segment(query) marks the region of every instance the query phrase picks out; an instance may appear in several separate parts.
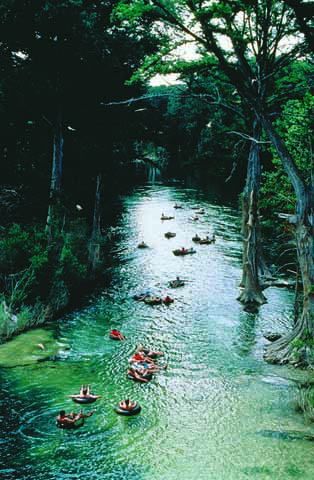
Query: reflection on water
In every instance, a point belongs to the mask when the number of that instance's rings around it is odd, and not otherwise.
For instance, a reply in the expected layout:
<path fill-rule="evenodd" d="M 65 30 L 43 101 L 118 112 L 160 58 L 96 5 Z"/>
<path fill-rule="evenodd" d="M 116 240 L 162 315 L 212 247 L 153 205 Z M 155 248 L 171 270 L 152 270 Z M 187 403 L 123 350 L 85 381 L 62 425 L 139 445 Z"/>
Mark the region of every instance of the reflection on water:
<path fill-rule="evenodd" d="M 262 360 L 263 331 L 275 329 L 291 315 L 293 298 L 290 292 L 273 288 L 267 291 L 268 301 L 257 314 L 245 313 L 235 299 L 240 276 L 241 245 L 238 230 L 237 212 L 231 207 L 220 205 L 193 190 L 175 187 L 153 186 L 138 189 L 123 200 L 123 209 L 113 232 L 111 261 L 108 267 L 111 283 L 89 307 L 69 315 L 55 326 L 54 333 L 60 343 L 71 346 L 59 361 L 2 370 L 0 437 L 1 447 L 2 478 L 25 480 L 76 479 L 88 475 L 89 479 L 166 480 L 240 480 L 250 478 L 285 480 L 291 478 L 312 479 L 314 474 L 313 446 L 300 435 L 311 430 L 293 410 L 294 384 L 282 378 L 297 377 L 302 373 L 265 364 Z M 59 408 L 74 409 L 68 394 L 76 392 L 82 383 L 90 383 L 102 397 L 96 404 L 96 414 L 78 431 L 63 431 L 56 428 L 54 418 Z M 127 360 L 139 342 L 165 351 L 169 369 L 155 376 L 149 385 L 140 385 L 126 379 Z M 172 305 L 151 307 L 132 300 L 132 293 L 151 287 L 157 293 L 170 293 L 166 283 L 177 275 L 189 280 L 185 287 L 170 291 L 176 302 Z M 196 233 L 202 236 L 216 234 L 216 245 L 195 246 L 197 254 L 183 258 L 172 255 L 173 248 L 192 246 L 191 238 Z M 141 416 L 123 419 L 113 412 L 113 406 L 125 396 L 138 400 L 142 406 Z M 110 328 L 120 328 L 128 338 L 123 344 L 107 339 Z M 204 208 L 206 212 L 197 223 L 189 220 L 196 204 Z M 160 222 L 161 212 L 175 215 L 175 220 Z M 143 238 L 150 248 L 140 251 L 135 247 Z M 169 229 L 178 235 L 168 241 L 163 235 Z M 173 210 L 174 202 L 182 203 L 184 209 Z M 283 432 L 300 432 L 292 439 Z M 271 436 L 260 432 L 275 432 Z"/>

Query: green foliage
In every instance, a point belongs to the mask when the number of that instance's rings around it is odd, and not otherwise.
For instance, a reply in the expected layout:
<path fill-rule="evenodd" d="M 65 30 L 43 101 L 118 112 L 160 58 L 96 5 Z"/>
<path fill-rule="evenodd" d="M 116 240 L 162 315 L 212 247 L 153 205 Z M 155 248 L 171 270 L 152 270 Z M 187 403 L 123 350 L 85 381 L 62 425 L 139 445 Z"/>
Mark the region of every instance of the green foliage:
<path fill-rule="evenodd" d="M 153 7 L 143 0 L 137 0 L 131 3 L 126 1 L 119 2 L 114 11 L 112 16 L 113 20 L 126 21 L 132 24 L 144 15 L 153 11 Z"/>
<path fill-rule="evenodd" d="M 78 257 L 75 253 L 73 246 L 68 236 L 65 241 L 61 252 L 60 259 L 60 265 L 65 276 L 65 277 L 76 278 L 80 279 L 86 275 L 87 271 L 87 266 L 80 262 Z"/>
<path fill-rule="evenodd" d="M 13 335 L 26 329 L 42 324 L 47 319 L 49 310 L 42 303 L 37 301 L 34 306 L 22 305 L 16 310 L 14 312 L 11 305 L 7 305 L 5 297 L 2 295 L 0 298 L 0 344 L 2 339 L 9 338 Z"/>
<path fill-rule="evenodd" d="M 67 298 L 71 290 L 85 280 L 88 272 L 88 255 L 87 251 L 88 235 L 87 225 L 81 220 L 69 225 L 69 233 L 64 232 L 58 240 L 62 244 L 58 258 L 50 258 L 53 245 L 48 248 L 45 232 L 37 227 L 25 227 L 15 224 L 2 231 L 0 242 L 1 250 L 1 260 L 0 267 L 2 274 L 2 290 L 5 294 L 6 300 L 12 311 L 16 312 L 25 304 L 40 301 L 47 301 L 47 296 L 52 303 L 54 294 L 50 291 L 56 291 L 56 284 L 63 285 L 58 290 L 57 296 L 61 297 L 63 291 L 67 293 Z M 20 320 L 23 324 L 23 315 Z M 28 323 L 27 318 L 24 323 Z"/>
<path fill-rule="evenodd" d="M 245 121 L 238 98 L 234 93 L 234 89 L 227 84 L 223 75 L 219 75 L 212 58 L 208 57 L 206 62 L 182 62 L 183 67 L 180 73 L 180 84 L 167 87 L 152 87 L 149 92 L 152 96 L 150 114 L 146 121 L 152 135 L 151 141 L 163 146 L 169 154 L 169 173 L 173 176 L 206 174 L 217 177 L 223 182 L 230 174 L 234 162 L 238 161 L 239 167 L 234 181 L 242 181 L 240 173 L 245 165 L 247 152 L 244 142 L 237 142 L 236 148 L 234 136 L 226 134 L 232 130 L 245 131 L 246 127 Z M 208 74 L 207 65 L 212 66 L 211 75 Z M 216 96 L 219 90 L 220 97 Z M 227 104 L 227 108 L 222 107 Z"/>
<path fill-rule="evenodd" d="M 0 238 L 0 268 L 2 273 L 11 274 L 22 270 L 32 265 L 35 270 L 38 269 L 47 262 L 46 239 L 43 232 L 33 227 L 24 227 L 18 224 L 13 224 L 6 229 L 2 230 Z"/>
<path fill-rule="evenodd" d="M 299 350 L 303 348 L 305 346 L 305 342 L 303 340 L 299 339 L 295 339 L 291 344 L 295 350 Z"/>
<path fill-rule="evenodd" d="M 314 348 L 314 339 L 310 337 L 310 334 L 308 338 L 300 339 L 296 339 L 291 342 L 291 344 L 295 350 L 300 350 L 305 347 Z"/>
<path fill-rule="evenodd" d="M 31 326 L 33 322 L 34 317 L 33 313 L 33 309 L 29 306 L 23 306 L 20 310 L 17 315 L 17 327 L 18 331 L 24 330 L 27 327 Z"/>
<path fill-rule="evenodd" d="M 314 98 L 309 92 L 301 99 L 292 99 L 287 101 L 282 110 L 282 116 L 277 120 L 276 125 L 281 135 L 285 141 L 287 147 L 302 175 L 304 179 L 308 182 L 313 168 L 312 151 L 312 146 L 311 142 L 313 137 L 314 119 Z M 273 170 L 264 173 L 263 177 L 262 198 L 261 206 L 272 213 L 277 212 L 288 212 L 293 213 L 295 209 L 295 194 L 280 161 L 273 148 L 271 148 Z"/>

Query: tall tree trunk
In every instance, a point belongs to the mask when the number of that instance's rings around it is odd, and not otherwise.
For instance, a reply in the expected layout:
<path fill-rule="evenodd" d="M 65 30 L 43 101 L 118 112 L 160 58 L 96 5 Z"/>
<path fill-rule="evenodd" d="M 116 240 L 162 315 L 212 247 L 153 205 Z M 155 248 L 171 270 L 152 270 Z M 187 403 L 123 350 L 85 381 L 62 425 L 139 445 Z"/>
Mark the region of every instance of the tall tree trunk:
<path fill-rule="evenodd" d="M 53 141 L 53 147 L 52 166 L 50 188 L 49 202 L 47 220 L 47 225 L 46 229 L 48 237 L 48 243 L 50 244 L 56 236 L 60 233 L 62 221 L 61 202 L 62 177 L 63 165 L 63 148 L 64 140 L 63 136 L 62 115 L 61 110 L 59 110 L 54 128 Z"/>
<path fill-rule="evenodd" d="M 89 262 L 91 270 L 94 271 L 96 270 L 99 264 L 100 260 L 100 249 L 101 227 L 101 200 L 102 182 L 102 178 L 101 174 L 98 174 L 96 180 L 96 185 L 95 198 L 93 219 L 93 223 L 91 236 L 89 244 Z"/>
<path fill-rule="evenodd" d="M 313 241 L 313 222 L 314 218 L 313 211 L 313 185 L 307 186 L 304 182 L 297 168 L 293 162 L 285 146 L 269 120 L 261 115 L 260 119 L 265 130 L 276 149 L 277 153 L 280 158 L 285 169 L 294 188 L 297 202 L 296 205 L 296 215 L 295 230 L 298 262 L 303 286 L 303 299 L 302 312 L 300 316 L 297 320 L 291 332 L 269 346 L 265 354 L 265 359 L 272 362 L 285 363 L 293 363 L 299 365 L 307 365 L 314 362 L 313 353 L 311 356 L 311 351 L 313 351 L 314 329 L 314 301 L 313 288 L 314 282 Z"/>
<path fill-rule="evenodd" d="M 64 242 L 63 236 L 61 234 L 65 222 L 64 209 L 62 198 L 63 153 L 64 138 L 63 134 L 62 113 L 61 108 L 59 108 L 53 128 L 53 150 L 50 189 L 49 201 L 46 230 L 48 241 L 48 257 L 50 268 L 50 286 L 47 301 L 52 312 L 58 312 L 67 305 L 69 298 L 69 292 L 66 284 L 59 274 L 60 258 Z"/>
<path fill-rule="evenodd" d="M 260 242 L 259 207 L 259 195 L 261 175 L 260 154 L 260 148 L 259 143 L 261 128 L 258 122 L 255 119 L 253 127 L 253 138 L 257 140 L 252 142 L 248 160 L 246 184 L 243 192 L 242 201 L 242 225 L 243 247 L 243 267 L 241 285 L 243 290 L 238 298 L 239 301 L 247 306 L 256 306 L 265 303 L 266 299 L 262 292 L 259 279 L 259 264 Z"/>

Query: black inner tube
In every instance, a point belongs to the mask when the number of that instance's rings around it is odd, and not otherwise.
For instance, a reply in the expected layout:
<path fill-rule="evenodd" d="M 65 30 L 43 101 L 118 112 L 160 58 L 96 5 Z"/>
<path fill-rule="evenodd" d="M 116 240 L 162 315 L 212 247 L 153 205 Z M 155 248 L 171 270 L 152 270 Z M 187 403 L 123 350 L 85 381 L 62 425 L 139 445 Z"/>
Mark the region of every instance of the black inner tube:
<path fill-rule="evenodd" d="M 98 398 L 88 397 L 72 397 L 72 399 L 75 403 L 82 404 L 87 404 L 94 403 L 97 399 Z"/>
<path fill-rule="evenodd" d="M 139 404 L 136 404 L 135 407 L 130 410 L 127 410 L 123 409 L 118 405 L 114 408 L 115 412 L 119 414 L 120 415 L 129 416 L 133 416 L 139 414 L 141 410 L 141 408 Z"/>
<path fill-rule="evenodd" d="M 154 359 L 158 358 L 159 354 L 157 353 L 151 353 L 150 355 L 150 350 L 148 349 L 142 349 L 143 353 L 147 356 L 152 359 Z"/>

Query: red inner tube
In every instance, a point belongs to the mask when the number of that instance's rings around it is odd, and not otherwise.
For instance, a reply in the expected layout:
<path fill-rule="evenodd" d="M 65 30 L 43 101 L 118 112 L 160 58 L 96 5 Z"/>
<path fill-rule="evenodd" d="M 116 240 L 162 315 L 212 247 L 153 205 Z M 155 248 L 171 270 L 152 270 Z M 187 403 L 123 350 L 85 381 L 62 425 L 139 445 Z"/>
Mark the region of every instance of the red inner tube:
<path fill-rule="evenodd" d="M 110 338 L 116 340 L 120 340 L 120 341 L 124 339 L 124 338 L 121 332 L 120 332 L 116 330 L 112 330 L 109 335 Z"/>

